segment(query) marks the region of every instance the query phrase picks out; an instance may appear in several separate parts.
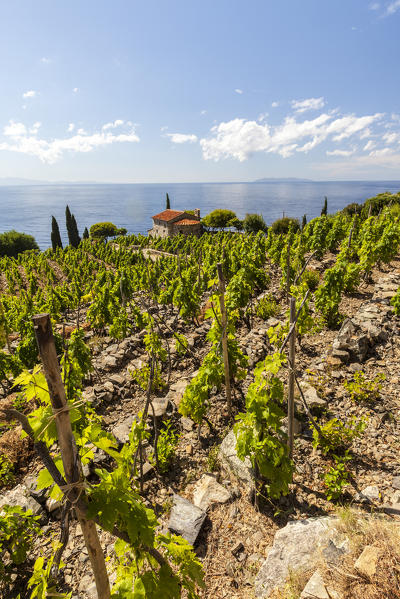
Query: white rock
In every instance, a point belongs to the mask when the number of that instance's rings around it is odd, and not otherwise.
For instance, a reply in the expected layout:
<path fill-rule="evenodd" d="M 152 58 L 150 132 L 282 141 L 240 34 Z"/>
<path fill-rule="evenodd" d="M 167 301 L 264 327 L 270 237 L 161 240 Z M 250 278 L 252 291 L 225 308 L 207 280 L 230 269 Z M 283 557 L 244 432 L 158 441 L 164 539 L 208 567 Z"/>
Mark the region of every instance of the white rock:
<path fill-rule="evenodd" d="M 252 484 L 254 480 L 254 474 L 252 469 L 250 460 L 247 458 L 243 461 L 238 458 L 236 450 L 236 437 L 232 429 L 221 443 L 219 454 L 220 461 L 224 467 L 231 471 L 245 484 Z"/>
<path fill-rule="evenodd" d="M 321 573 L 317 570 L 312 576 L 309 580 L 306 586 L 300 596 L 300 599 L 331 599 L 326 589 Z"/>
<path fill-rule="evenodd" d="M 201 479 L 196 484 L 193 493 L 193 501 L 194 505 L 204 510 L 206 510 L 211 505 L 215 503 L 226 503 L 231 499 L 231 495 L 229 491 L 216 481 L 215 477 L 210 475 L 203 475 Z"/>

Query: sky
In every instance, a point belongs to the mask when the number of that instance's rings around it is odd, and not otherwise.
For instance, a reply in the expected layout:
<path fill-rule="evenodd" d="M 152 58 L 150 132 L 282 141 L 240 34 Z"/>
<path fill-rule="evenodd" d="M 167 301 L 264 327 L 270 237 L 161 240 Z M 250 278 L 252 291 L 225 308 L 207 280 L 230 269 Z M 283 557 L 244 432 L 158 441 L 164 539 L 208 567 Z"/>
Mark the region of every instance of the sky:
<path fill-rule="evenodd" d="M 141 183 L 231 181 L 250 181 L 262 178 L 298 177 L 319 180 L 400 180 L 400 1 L 324 0 L 160 0 L 15 0 L 0 3 L 0 178 L 13 177 L 54 181 L 87 181 Z"/>

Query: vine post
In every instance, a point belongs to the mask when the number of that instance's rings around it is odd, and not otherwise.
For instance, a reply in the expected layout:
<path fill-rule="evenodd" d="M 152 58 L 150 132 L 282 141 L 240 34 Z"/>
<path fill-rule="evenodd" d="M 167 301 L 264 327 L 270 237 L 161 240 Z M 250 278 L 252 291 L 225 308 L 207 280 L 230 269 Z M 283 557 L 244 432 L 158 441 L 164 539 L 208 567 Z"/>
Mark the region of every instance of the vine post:
<path fill-rule="evenodd" d="M 296 328 L 294 327 L 291 333 L 289 344 L 289 367 L 288 390 L 288 439 L 289 455 L 291 459 L 293 454 L 294 432 L 294 401 L 295 379 L 295 352 Z M 296 320 L 296 300 L 292 296 L 290 299 L 290 318 L 289 331 Z"/>
<path fill-rule="evenodd" d="M 90 559 L 97 589 L 98 599 L 111 599 L 110 586 L 103 553 L 97 532 L 95 522 L 87 519 L 77 505 L 78 500 L 85 500 L 85 493 L 82 483 L 80 469 L 80 462 L 77 448 L 71 425 L 67 400 L 64 386 L 62 381 L 49 314 L 40 314 L 32 317 L 36 339 L 43 365 L 53 411 L 64 470 L 68 489 L 63 489 L 70 502 L 75 505 L 78 518 Z"/>
<path fill-rule="evenodd" d="M 290 261 L 291 243 L 289 238 L 287 249 L 286 270 L 287 268 L 286 277 L 286 298 L 288 299 L 290 295 Z"/>
<path fill-rule="evenodd" d="M 228 414 L 230 418 L 232 415 L 232 404 L 231 393 L 230 376 L 227 333 L 227 316 L 225 304 L 225 283 L 222 268 L 222 264 L 218 262 L 217 268 L 219 283 L 219 298 L 221 314 L 222 340 L 223 357 L 224 363 L 225 380 Z"/>

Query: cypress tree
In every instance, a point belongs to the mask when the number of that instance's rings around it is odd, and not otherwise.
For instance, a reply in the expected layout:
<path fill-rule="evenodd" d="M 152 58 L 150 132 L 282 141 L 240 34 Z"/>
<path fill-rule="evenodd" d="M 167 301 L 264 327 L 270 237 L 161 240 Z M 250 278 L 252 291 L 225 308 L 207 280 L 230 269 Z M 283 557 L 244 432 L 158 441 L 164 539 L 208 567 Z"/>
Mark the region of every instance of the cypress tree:
<path fill-rule="evenodd" d="M 302 224 L 302 229 L 303 231 L 307 223 L 307 219 L 306 214 L 303 215 Z"/>
<path fill-rule="evenodd" d="M 166 209 L 170 209 L 170 201 L 168 193 L 166 193 Z"/>
<path fill-rule="evenodd" d="M 83 234 L 82 239 L 88 239 L 89 237 L 89 233 L 87 227 L 85 227 Z"/>
<path fill-rule="evenodd" d="M 321 216 L 325 215 L 326 217 L 327 213 L 327 205 L 328 199 L 326 195 L 324 198 L 324 205 L 321 211 Z"/>
<path fill-rule="evenodd" d="M 52 218 L 52 223 L 51 240 L 53 251 L 54 251 L 58 248 L 64 249 L 63 248 L 59 228 L 57 221 L 53 215 Z"/>
<path fill-rule="evenodd" d="M 80 238 L 76 221 L 74 214 L 72 214 L 72 222 L 74 238 L 74 247 L 78 247 L 80 242 L 81 242 L 81 238 Z"/>

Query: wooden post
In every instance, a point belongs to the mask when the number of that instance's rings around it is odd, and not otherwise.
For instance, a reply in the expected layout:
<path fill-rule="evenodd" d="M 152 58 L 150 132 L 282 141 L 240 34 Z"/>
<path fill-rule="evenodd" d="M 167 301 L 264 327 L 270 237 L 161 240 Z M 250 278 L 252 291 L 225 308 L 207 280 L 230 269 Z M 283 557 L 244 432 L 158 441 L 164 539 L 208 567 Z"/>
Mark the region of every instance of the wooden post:
<path fill-rule="evenodd" d="M 81 487 L 80 463 L 77 447 L 73 434 L 68 410 L 62 411 L 67 405 L 65 389 L 62 381 L 49 314 L 40 314 L 33 317 L 34 329 L 48 387 L 56 425 L 58 438 L 66 481 L 70 487 L 67 496 L 73 505 L 79 499 L 85 499 L 85 494 Z M 97 589 L 98 599 L 111 599 L 109 581 L 102 549 L 94 521 L 86 519 L 80 509 L 75 505 L 78 518 L 90 559 Z"/>
<path fill-rule="evenodd" d="M 293 454 L 294 432 L 294 400 L 295 378 L 295 350 L 296 330 L 294 327 L 289 340 L 289 362 L 290 360 L 289 368 L 288 391 L 288 439 L 289 455 L 291 459 Z M 290 299 L 290 323 L 289 328 L 296 321 L 296 300 L 292 296 Z"/>
<path fill-rule="evenodd" d="M 219 298 L 221 314 L 222 338 L 222 344 L 224 364 L 226 393 L 229 418 L 232 416 L 232 403 L 231 394 L 230 375 L 228 351 L 227 334 L 227 319 L 224 296 L 225 292 L 225 284 L 222 269 L 222 264 L 218 262 L 217 268 L 219 283 Z"/>
<path fill-rule="evenodd" d="M 287 266 L 286 281 L 286 297 L 288 300 L 290 293 L 290 257 L 291 243 L 289 239 L 288 243 L 287 254 L 286 268 Z"/>

